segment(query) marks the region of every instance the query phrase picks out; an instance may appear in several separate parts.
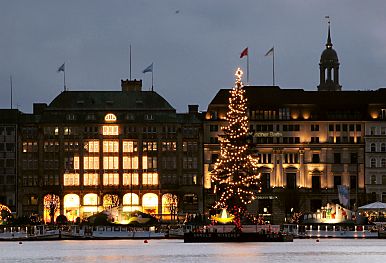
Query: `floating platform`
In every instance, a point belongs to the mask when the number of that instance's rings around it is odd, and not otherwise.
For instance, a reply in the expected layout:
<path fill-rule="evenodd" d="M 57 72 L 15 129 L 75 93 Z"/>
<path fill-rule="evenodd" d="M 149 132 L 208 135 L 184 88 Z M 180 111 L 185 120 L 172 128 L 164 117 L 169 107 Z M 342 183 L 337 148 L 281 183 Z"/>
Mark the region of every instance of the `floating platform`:
<path fill-rule="evenodd" d="M 294 236 L 280 233 L 249 233 L 239 232 L 241 233 L 233 232 L 224 233 L 208 232 L 190 232 L 184 234 L 184 243 L 200 243 L 233 242 L 293 242 L 293 237 Z"/>

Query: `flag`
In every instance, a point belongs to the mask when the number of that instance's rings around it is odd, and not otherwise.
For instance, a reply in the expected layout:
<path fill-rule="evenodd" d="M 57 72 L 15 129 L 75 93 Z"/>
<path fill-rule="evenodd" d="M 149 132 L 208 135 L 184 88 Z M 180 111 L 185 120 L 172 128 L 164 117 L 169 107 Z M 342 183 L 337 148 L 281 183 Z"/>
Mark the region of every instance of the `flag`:
<path fill-rule="evenodd" d="M 142 71 L 142 73 L 151 72 L 153 72 L 153 63 L 150 65 Z"/>
<path fill-rule="evenodd" d="M 341 185 L 337 185 L 338 189 L 339 201 L 343 206 L 348 207 L 349 203 L 349 191 L 347 186 Z"/>
<path fill-rule="evenodd" d="M 241 58 L 245 57 L 243 56 L 248 56 L 248 47 L 246 48 L 241 52 L 240 57 Z"/>
<path fill-rule="evenodd" d="M 65 69 L 65 63 L 64 63 L 58 68 L 57 72 L 59 72 L 63 71 L 64 73 Z"/>
<path fill-rule="evenodd" d="M 267 56 L 273 55 L 274 51 L 274 47 L 273 47 L 264 55 Z"/>

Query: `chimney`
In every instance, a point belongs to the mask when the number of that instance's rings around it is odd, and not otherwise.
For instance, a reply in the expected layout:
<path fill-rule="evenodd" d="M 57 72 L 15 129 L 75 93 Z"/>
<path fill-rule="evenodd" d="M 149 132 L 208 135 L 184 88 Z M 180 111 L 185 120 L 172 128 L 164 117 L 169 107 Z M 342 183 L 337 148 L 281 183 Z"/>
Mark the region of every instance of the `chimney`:
<path fill-rule="evenodd" d="M 37 115 L 41 115 L 47 107 L 47 104 L 45 103 L 34 103 L 33 106 L 33 114 Z"/>
<path fill-rule="evenodd" d="M 132 91 L 141 91 L 142 89 L 142 80 L 138 80 L 134 79 L 135 80 L 131 80 L 125 79 L 127 80 L 121 80 L 121 85 L 122 91 L 127 91 L 125 92 Z"/>
<path fill-rule="evenodd" d="M 188 105 L 188 113 L 193 115 L 197 115 L 198 113 L 198 111 L 199 105 Z"/>

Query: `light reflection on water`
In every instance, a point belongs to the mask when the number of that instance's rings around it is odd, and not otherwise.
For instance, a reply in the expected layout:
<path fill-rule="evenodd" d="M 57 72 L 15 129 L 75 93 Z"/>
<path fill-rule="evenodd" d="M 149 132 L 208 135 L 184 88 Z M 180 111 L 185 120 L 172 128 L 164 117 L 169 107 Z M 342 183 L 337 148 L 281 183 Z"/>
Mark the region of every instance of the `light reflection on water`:
<path fill-rule="evenodd" d="M 348 262 L 353 263 L 367 261 L 373 263 L 386 262 L 386 240 L 332 239 L 321 239 L 319 243 L 312 239 L 307 240 L 296 240 L 292 243 L 214 243 L 184 244 L 182 240 L 150 240 L 147 245 L 141 240 L 87 241 L 33 241 L 20 243 L 16 242 L 0 242 L 0 262 L 30 262 L 75 263 L 96 262 L 100 263 L 119 262 L 144 262 L 148 263 L 173 262 L 209 262 L 213 263 L 222 262 L 257 262 L 261 263 L 292 262 L 300 263 L 321 262 Z"/>

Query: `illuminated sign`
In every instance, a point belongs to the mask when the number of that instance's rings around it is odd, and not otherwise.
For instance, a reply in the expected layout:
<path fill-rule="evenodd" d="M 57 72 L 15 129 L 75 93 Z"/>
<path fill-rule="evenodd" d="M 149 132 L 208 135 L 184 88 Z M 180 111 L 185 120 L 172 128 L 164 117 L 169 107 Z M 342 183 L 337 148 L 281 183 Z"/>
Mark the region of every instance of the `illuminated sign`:
<path fill-rule="evenodd" d="M 283 135 L 282 133 L 278 132 L 254 132 L 249 133 L 251 136 L 256 137 L 282 137 Z"/>
<path fill-rule="evenodd" d="M 115 115 L 111 113 L 107 114 L 105 117 L 105 121 L 108 122 L 115 122 L 117 119 Z"/>

